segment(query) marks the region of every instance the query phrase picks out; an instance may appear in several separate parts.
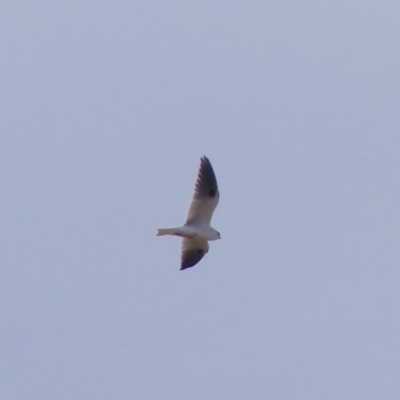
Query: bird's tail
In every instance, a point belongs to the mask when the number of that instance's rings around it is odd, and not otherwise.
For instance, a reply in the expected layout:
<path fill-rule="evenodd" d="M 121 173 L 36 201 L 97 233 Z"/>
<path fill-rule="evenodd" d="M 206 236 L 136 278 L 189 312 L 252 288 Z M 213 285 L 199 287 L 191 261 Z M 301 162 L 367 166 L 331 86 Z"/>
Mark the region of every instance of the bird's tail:
<path fill-rule="evenodd" d="M 167 229 L 158 229 L 157 232 L 157 236 L 168 235 L 176 235 L 176 233 L 177 233 L 175 228 L 169 228 Z"/>

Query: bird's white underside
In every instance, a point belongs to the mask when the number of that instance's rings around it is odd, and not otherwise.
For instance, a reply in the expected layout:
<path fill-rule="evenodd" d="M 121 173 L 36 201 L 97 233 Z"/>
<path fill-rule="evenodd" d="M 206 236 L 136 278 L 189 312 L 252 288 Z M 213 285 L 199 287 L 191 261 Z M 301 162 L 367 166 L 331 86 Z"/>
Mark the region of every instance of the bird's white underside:
<path fill-rule="evenodd" d="M 185 224 L 184 226 L 177 228 L 182 236 L 187 238 L 198 237 L 210 241 L 219 239 L 219 235 L 217 231 L 209 225 L 203 224 L 191 223 L 193 224 Z"/>
<path fill-rule="evenodd" d="M 198 200 L 200 199 L 192 199 L 191 204 L 190 202 L 189 208 L 186 219 L 186 222 L 192 221 L 210 225 L 211 219 L 214 211 L 218 203 L 218 197 L 214 198 L 209 198 Z"/>

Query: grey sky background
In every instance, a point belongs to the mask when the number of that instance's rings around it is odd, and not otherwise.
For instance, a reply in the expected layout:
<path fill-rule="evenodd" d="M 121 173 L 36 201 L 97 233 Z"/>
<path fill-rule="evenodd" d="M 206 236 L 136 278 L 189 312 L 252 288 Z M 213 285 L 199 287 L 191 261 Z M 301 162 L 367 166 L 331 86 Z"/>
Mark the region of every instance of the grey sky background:
<path fill-rule="evenodd" d="M 399 245 L 400 3 L 393 1 L 116 1 L 18 1 L 2 3 L 0 16 L 1 88 L 0 102 L 1 244 L 0 251 L 0 398 L 9 400 L 238 399 L 394 399 L 400 399 Z M 211 158 L 222 195 L 212 223 L 221 233 L 223 240 L 211 243 L 210 253 L 194 268 L 179 272 L 180 239 L 154 236 L 157 228 L 179 225 L 184 220 L 202 154 Z"/>

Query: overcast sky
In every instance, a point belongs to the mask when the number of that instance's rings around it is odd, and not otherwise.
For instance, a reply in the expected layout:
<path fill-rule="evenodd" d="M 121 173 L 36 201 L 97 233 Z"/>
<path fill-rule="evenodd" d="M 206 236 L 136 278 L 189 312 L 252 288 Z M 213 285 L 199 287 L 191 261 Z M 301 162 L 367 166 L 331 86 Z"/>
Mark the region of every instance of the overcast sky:
<path fill-rule="evenodd" d="M 202 400 L 206 399 L 331 400 L 398 400 L 400 396 L 400 220 L 399 211 L 400 133 L 400 3 L 395 1 L 106 1 L 37 1 L 2 1 L 0 16 L 0 224 L 0 398 L 10 400 Z M 217 176 L 221 197 L 212 222 L 223 240 L 211 243 L 208 255 L 195 267 L 180 272 L 180 239 L 155 236 L 157 228 L 182 224 L 193 190 L 201 155 L 209 156 Z"/>

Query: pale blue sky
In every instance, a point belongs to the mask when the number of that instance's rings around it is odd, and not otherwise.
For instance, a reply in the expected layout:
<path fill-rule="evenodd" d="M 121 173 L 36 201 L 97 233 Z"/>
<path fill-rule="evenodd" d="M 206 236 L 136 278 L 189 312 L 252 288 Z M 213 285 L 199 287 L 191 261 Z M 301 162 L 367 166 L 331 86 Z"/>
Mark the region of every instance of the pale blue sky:
<path fill-rule="evenodd" d="M 400 3 L 393 1 L 118 1 L 13 1 L 2 3 L 0 17 L 1 92 L 0 117 L 1 240 L 0 257 L 0 398 L 10 400 L 180 400 L 227 399 L 315 400 L 400 399 L 400 267 L 399 173 L 400 169 Z M 180 239 L 154 236 L 157 228 L 183 223 L 202 154 L 211 158 L 222 195 L 212 223 L 223 239 L 212 243 L 209 253 L 196 267 L 179 272 Z"/>

